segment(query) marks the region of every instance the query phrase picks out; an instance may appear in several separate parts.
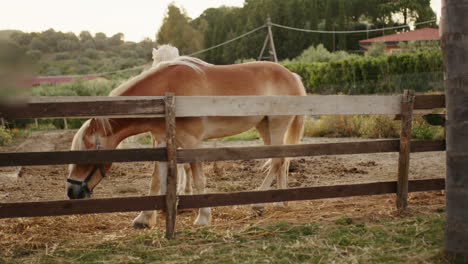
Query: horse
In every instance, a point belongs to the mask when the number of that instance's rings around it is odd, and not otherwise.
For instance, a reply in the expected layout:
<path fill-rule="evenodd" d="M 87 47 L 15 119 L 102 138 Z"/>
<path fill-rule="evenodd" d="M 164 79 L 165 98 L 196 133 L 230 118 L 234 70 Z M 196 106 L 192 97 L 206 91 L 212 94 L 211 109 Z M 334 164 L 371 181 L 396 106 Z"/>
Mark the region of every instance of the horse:
<path fill-rule="evenodd" d="M 278 64 L 264 61 L 230 65 L 213 65 L 193 57 L 179 56 L 171 60 L 162 62 L 132 78 L 112 91 L 109 96 L 164 96 L 168 91 L 178 96 L 305 96 L 306 92 L 299 76 Z M 178 148 L 199 148 L 201 141 L 233 135 L 243 132 L 255 127 L 266 145 L 298 144 L 301 139 L 305 120 L 304 115 L 280 116 L 264 116 L 202 117 L 184 117 L 176 118 L 176 130 L 175 141 Z M 126 137 L 149 131 L 160 147 L 165 147 L 165 120 L 160 118 L 93 118 L 84 123 L 75 135 L 72 144 L 72 150 L 113 149 Z M 84 165 L 73 164 L 69 168 L 67 192 L 70 199 L 88 197 L 110 168 L 111 164 Z M 272 158 L 268 164 L 269 169 L 259 189 L 266 190 L 270 188 L 274 178 L 276 178 L 278 188 L 287 188 L 287 179 L 289 160 L 285 158 Z M 155 162 L 150 185 L 150 195 L 165 195 L 167 179 L 167 162 Z M 205 179 L 202 162 L 190 163 L 194 193 L 199 194 L 205 193 Z M 142 211 L 133 221 L 133 227 L 151 227 L 155 225 L 157 211 Z M 211 208 L 200 208 L 194 224 L 199 225 L 209 225 L 211 221 Z M 254 210 L 262 210 L 264 204 L 253 205 Z"/>

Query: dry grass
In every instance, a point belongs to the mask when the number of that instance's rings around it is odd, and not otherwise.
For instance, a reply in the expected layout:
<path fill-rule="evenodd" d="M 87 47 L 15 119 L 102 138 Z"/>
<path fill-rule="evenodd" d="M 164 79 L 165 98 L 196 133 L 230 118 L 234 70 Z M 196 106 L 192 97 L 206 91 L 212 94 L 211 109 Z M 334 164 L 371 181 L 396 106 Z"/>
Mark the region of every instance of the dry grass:
<path fill-rule="evenodd" d="M 159 216 L 158 226 L 154 229 L 146 230 L 135 230 L 128 225 L 136 213 L 126 213 L 74 216 L 9 219 L 0 220 L 0 263 L 144 263 L 158 261 L 169 263 L 261 263 L 265 261 L 273 263 L 297 263 L 301 262 L 316 263 L 367 263 L 371 262 L 392 263 L 446 263 L 439 252 L 442 246 L 443 206 L 444 196 L 439 192 L 411 194 L 410 199 L 411 208 L 403 216 L 394 210 L 394 196 L 390 195 L 298 202 L 292 202 L 287 208 L 269 205 L 262 217 L 255 217 L 247 206 L 239 206 L 215 208 L 213 212 L 213 226 L 208 228 L 192 227 L 196 212 L 192 210 L 183 211 L 179 215 L 177 225 L 177 239 L 173 241 L 164 240 L 162 231 L 164 227 L 163 215 Z"/>

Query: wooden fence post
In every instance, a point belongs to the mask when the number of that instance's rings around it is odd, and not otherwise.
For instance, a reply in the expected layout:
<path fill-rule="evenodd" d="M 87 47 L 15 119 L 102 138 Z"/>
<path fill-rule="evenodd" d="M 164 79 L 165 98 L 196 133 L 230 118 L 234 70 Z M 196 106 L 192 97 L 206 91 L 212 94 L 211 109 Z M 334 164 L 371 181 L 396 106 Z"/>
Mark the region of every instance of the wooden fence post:
<path fill-rule="evenodd" d="M 409 172 L 410 152 L 411 133 L 412 125 L 412 120 L 414 101 L 414 91 L 405 90 L 402 97 L 401 108 L 401 120 L 400 143 L 398 170 L 397 199 L 396 200 L 397 209 L 402 210 L 407 207 L 408 189 L 408 176 Z"/>
<path fill-rule="evenodd" d="M 445 236 L 445 253 L 452 259 L 453 263 L 468 263 L 468 146 L 468 139 L 467 135 L 468 127 L 468 69 L 467 65 L 468 59 L 468 1 L 450 0 L 442 0 L 442 4 L 440 28 L 444 70 L 444 83 L 446 94 L 446 140 L 447 144 L 446 159 L 446 213 Z"/>
<path fill-rule="evenodd" d="M 166 93 L 165 98 L 165 111 L 166 115 L 165 119 L 166 129 L 166 143 L 168 168 L 167 177 L 166 209 L 166 239 L 173 239 L 174 237 L 175 226 L 177 210 L 178 197 L 177 196 L 177 162 L 176 151 L 175 138 L 175 99 L 174 94 L 170 93 Z"/>

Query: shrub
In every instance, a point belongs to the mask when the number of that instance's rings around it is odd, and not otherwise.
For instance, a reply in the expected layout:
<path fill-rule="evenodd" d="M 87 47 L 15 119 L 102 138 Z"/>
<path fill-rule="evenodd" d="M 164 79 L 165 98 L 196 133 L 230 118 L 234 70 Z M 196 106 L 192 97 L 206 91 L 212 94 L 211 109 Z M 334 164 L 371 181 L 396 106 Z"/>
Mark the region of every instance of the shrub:
<path fill-rule="evenodd" d="M 301 55 L 293 59 L 292 62 L 300 62 L 304 63 L 317 62 L 325 62 L 341 60 L 346 58 L 359 57 L 358 55 L 353 55 L 348 53 L 344 51 L 330 52 L 325 48 L 323 44 L 320 44 L 315 47 L 313 45 L 308 48 L 301 53 Z"/>
<path fill-rule="evenodd" d="M 87 58 L 94 60 L 99 59 L 100 55 L 98 51 L 95 49 L 86 49 L 83 53 L 83 55 Z"/>
<path fill-rule="evenodd" d="M 360 131 L 362 124 L 362 118 L 358 116 L 340 115 L 334 115 L 332 116 L 323 116 L 318 120 L 308 120 L 305 125 L 304 132 L 304 136 L 319 137 L 357 137 L 361 136 Z"/>
<path fill-rule="evenodd" d="M 399 137 L 399 121 L 394 120 L 388 116 L 384 115 L 373 115 L 368 118 L 363 124 L 360 131 L 363 137 L 372 138 L 394 138 Z"/>
<path fill-rule="evenodd" d="M 382 42 L 373 42 L 367 52 L 366 55 L 367 56 L 376 57 L 385 55 L 384 54 L 385 44 Z"/>
<path fill-rule="evenodd" d="M 57 53 L 54 58 L 54 60 L 67 60 L 72 58 L 71 54 L 67 52 L 60 52 L 62 53 Z"/>
<path fill-rule="evenodd" d="M 0 145 L 6 145 L 11 143 L 13 138 L 12 135 L 9 130 L 5 128 L 2 126 L 0 126 Z"/>
<path fill-rule="evenodd" d="M 26 56 L 31 59 L 32 62 L 38 62 L 40 60 L 42 56 L 42 52 L 39 50 L 30 50 L 26 52 Z"/>
<path fill-rule="evenodd" d="M 412 89 L 418 92 L 433 91 L 437 91 L 443 89 L 443 82 L 442 59 L 441 52 L 437 50 L 432 50 L 416 53 L 411 53 L 377 57 L 351 57 L 337 61 L 323 62 L 313 62 L 307 63 L 301 62 L 283 63 L 290 70 L 300 75 L 308 93 L 329 94 L 337 93 L 348 94 L 400 93 L 404 89 Z"/>
<path fill-rule="evenodd" d="M 432 126 L 425 121 L 422 117 L 421 115 L 414 115 L 413 118 L 411 135 L 413 139 L 429 140 L 430 139 L 443 139 L 444 137 L 444 131 L 443 127 L 437 126 Z"/>

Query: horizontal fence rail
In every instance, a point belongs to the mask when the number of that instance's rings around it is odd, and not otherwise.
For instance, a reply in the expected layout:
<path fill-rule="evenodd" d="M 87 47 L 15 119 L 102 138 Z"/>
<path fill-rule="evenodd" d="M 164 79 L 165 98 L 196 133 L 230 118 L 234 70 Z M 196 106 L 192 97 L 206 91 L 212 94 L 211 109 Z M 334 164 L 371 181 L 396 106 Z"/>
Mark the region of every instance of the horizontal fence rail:
<path fill-rule="evenodd" d="M 401 95 L 384 96 L 366 95 L 343 96 L 335 95 L 315 95 L 311 96 L 176 96 L 176 117 L 223 116 L 247 116 L 270 115 L 346 115 L 369 114 L 383 114 L 396 115 L 401 113 Z M 70 117 L 164 117 L 164 98 L 151 96 L 83 97 L 31 97 L 24 101 L 13 104 L 0 103 L 0 118 L 11 119 Z M 417 95 L 415 99 L 414 110 L 441 108 L 445 107 L 445 95 Z"/>
<path fill-rule="evenodd" d="M 426 141 L 410 140 L 410 121 L 414 110 L 424 110 L 445 107 L 445 95 L 416 95 L 405 90 L 404 95 L 380 96 L 339 96 L 335 95 L 293 96 L 181 96 L 175 97 L 171 94 L 161 97 L 31 97 L 28 102 L 13 104 L 0 103 L 0 117 L 8 119 L 66 117 L 112 117 L 165 118 L 170 124 L 175 124 L 176 117 L 293 115 L 366 115 L 377 114 L 394 115 L 402 120 L 407 137 L 402 137 L 398 140 L 385 140 L 335 143 L 223 148 L 179 149 L 168 155 L 169 148 L 156 148 L 109 150 L 10 153 L 0 153 L 0 166 L 56 165 L 61 164 L 94 164 L 116 162 L 155 161 L 169 161 L 176 170 L 175 162 L 182 163 L 229 160 L 242 160 L 291 157 L 396 152 L 400 152 L 398 182 L 381 182 L 347 185 L 324 186 L 261 191 L 254 191 L 175 196 L 156 196 L 98 199 L 15 203 L 0 203 L 0 218 L 67 215 L 73 214 L 103 213 L 148 210 L 166 210 L 166 238 L 173 238 L 176 214 L 176 208 L 181 209 L 305 200 L 393 193 L 397 193 L 397 206 L 399 210 L 406 208 L 407 192 L 426 191 L 444 189 L 445 179 L 418 180 L 408 181 L 409 152 L 443 151 L 446 147 L 445 140 Z M 171 129 L 166 130 L 167 138 L 173 138 L 175 130 L 173 125 Z M 408 160 L 405 168 L 400 169 L 403 152 Z M 168 181 L 177 182 L 177 173 L 169 173 Z M 174 183 L 171 190 L 175 193 Z"/>
<path fill-rule="evenodd" d="M 313 200 L 318 199 L 385 194 L 395 193 L 397 189 L 397 182 L 378 182 L 374 183 L 370 183 L 347 185 L 323 186 L 261 191 L 250 191 L 227 193 L 214 193 L 194 195 L 182 195 L 178 196 L 178 209 L 184 209 L 221 206 L 238 205 L 261 203 L 269 203 L 287 201 Z M 28 217 L 45 216 L 54 216 L 78 214 L 104 213 L 138 211 L 145 210 L 164 210 L 166 206 L 165 203 L 165 196 L 147 196 L 143 197 L 110 198 L 102 199 L 69 200 L 13 203 L 0 203 L 0 218 Z M 427 180 L 415 180 L 409 181 L 409 192 L 414 192 L 438 190 L 444 189 L 445 183 L 445 179 L 429 179 Z"/>
<path fill-rule="evenodd" d="M 392 152 L 398 152 L 400 147 L 400 140 L 379 140 L 377 141 L 347 142 L 339 143 L 305 144 L 274 146 L 263 146 L 216 148 L 184 149 L 177 149 L 177 162 L 182 163 L 212 161 L 233 160 L 265 159 L 268 158 L 334 155 L 357 154 Z M 0 166 L 20 166 L 43 165 L 76 164 L 86 164 L 120 162 L 151 161 L 167 161 L 166 151 L 165 148 L 145 148 L 141 149 L 92 150 L 80 151 L 35 152 L 5 153 L 0 153 Z M 445 140 L 413 140 L 411 143 L 411 152 L 445 151 Z"/>
<path fill-rule="evenodd" d="M 97 116 L 130 117 L 134 116 L 147 117 L 164 117 L 164 97 L 129 96 L 125 97 L 118 97 L 96 96 L 90 97 L 72 96 L 62 97 L 33 97 L 29 98 L 23 102 L 19 102 L 6 104 L 7 103 L 0 104 L 0 117 L 7 119 L 42 118 L 75 117 L 93 117 Z"/>

